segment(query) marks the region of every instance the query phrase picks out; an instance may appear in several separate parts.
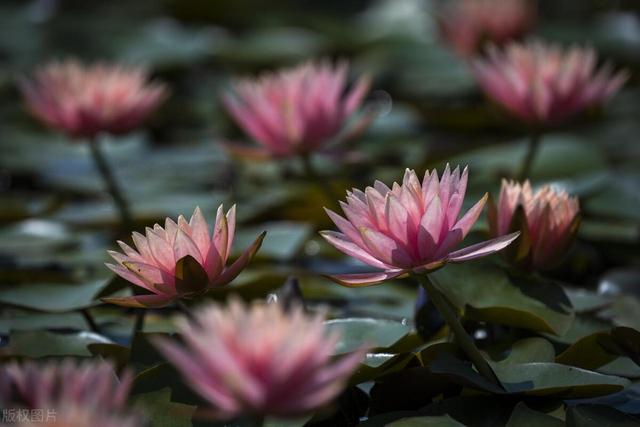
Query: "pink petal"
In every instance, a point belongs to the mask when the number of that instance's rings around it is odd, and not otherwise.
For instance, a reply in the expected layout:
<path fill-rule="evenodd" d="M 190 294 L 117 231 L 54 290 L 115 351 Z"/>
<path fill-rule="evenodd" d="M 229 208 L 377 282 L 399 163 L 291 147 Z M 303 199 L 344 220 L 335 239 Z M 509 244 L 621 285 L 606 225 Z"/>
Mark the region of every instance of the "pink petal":
<path fill-rule="evenodd" d="M 365 243 L 374 257 L 391 266 L 411 266 L 412 260 L 408 253 L 393 239 L 382 233 L 375 230 L 364 227 L 360 229 L 360 233 Z"/>
<path fill-rule="evenodd" d="M 364 247 L 364 243 L 359 233 L 352 223 L 348 221 L 344 218 L 331 210 L 326 208 L 323 208 L 327 214 L 342 233 L 346 235 L 352 242 L 361 247 Z"/>
<path fill-rule="evenodd" d="M 488 193 L 487 193 L 459 220 L 453 228 L 455 230 L 461 230 L 462 234 L 462 238 L 466 237 L 469 232 L 478 219 L 483 210 L 485 205 L 488 198 Z"/>
<path fill-rule="evenodd" d="M 267 233 L 263 232 L 252 244 L 252 245 L 243 252 L 241 256 L 216 279 L 211 285 L 211 287 L 221 286 L 225 285 L 235 279 L 248 264 L 259 249 Z"/>
<path fill-rule="evenodd" d="M 148 228 L 147 231 L 147 239 L 151 253 L 158 266 L 161 266 L 166 272 L 172 272 L 175 267 L 175 259 L 172 246 L 154 231 Z"/>
<path fill-rule="evenodd" d="M 361 77 L 356 85 L 347 96 L 345 100 L 344 107 L 345 116 L 350 116 L 358 108 L 370 86 L 371 82 L 370 78 L 366 76 Z"/>
<path fill-rule="evenodd" d="M 377 259 L 364 249 L 360 247 L 355 243 L 350 240 L 344 234 L 333 231 L 321 231 L 320 234 L 328 242 L 342 252 L 374 267 L 386 269 L 393 267 Z M 363 240 L 360 236 L 359 240 Z"/>
<path fill-rule="evenodd" d="M 194 242 L 197 246 L 200 252 L 202 259 L 206 259 L 207 254 L 209 250 L 210 242 L 209 227 L 200 208 L 197 206 L 189 222 L 192 232 L 191 236 Z"/>
<path fill-rule="evenodd" d="M 175 240 L 174 247 L 174 253 L 176 260 L 180 260 L 184 257 L 189 255 L 195 259 L 200 265 L 204 264 L 199 248 L 187 233 L 181 229 L 179 229 Z"/>
<path fill-rule="evenodd" d="M 228 243 L 228 226 L 227 219 L 224 213 L 222 204 L 220 205 L 217 211 L 216 218 L 212 240 L 212 244 L 216 247 L 218 254 L 219 254 L 223 264 L 225 264 L 229 254 L 227 253 Z"/>
<path fill-rule="evenodd" d="M 330 275 L 324 276 L 341 285 L 349 287 L 363 287 L 378 284 L 398 277 L 406 273 L 406 270 L 399 269 L 401 270 L 389 270 L 381 272 L 337 275 Z"/>
<path fill-rule="evenodd" d="M 450 253 L 449 258 L 449 262 L 463 262 L 490 255 L 505 248 L 517 238 L 519 237 L 520 232 L 514 233 L 483 242 L 469 246 L 460 250 Z"/>

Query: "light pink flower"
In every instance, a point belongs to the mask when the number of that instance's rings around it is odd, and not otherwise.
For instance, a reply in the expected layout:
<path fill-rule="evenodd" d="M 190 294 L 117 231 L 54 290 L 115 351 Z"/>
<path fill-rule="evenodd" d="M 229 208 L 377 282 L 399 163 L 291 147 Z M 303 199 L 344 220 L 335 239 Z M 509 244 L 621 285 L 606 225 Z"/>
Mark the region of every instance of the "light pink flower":
<path fill-rule="evenodd" d="M 589 107 L 601 104 L 618 91 L 629 76 L 625 71 L 614 73 L 610 65 L 597 66 L 597 55 L 593 49 L 576 47 L 565 49 L 535 41 L 531 41 L 523 44 L 513 43 L 501 50 L 495 47 L 490 49 L 487 58 L 474 60 L 473 69 L 479 83 L 487 95 L 511 114 L 530 125 L 537 126 L 546 126 L 559 124 L 571 118 Z"/>
<path fill-rule="evenodd" d="M 148 82 L 147 73 L 141 68 L 101 63 L 86 66 L 72 59 L 62 62 L 52 62 L 37 71 L 33 80 L 23 80 L 20 85 L 30 112 L 46 124 L 65 133 L 74 138 L 91 138 L 102 132 L 116 135 L 126 133 L 140 126 L 143 122 L 168 95 L 165 85 L 155 82 Z"/>
<path fill-rule="evenodd" d="M 332 361 L 332 355 L 340 338 L 337 334 L 327 335 L 321 316 L 308 317 L 298 305 L 287 311 L 278 304 L 254 303 L 249 307 L 236 300 L 231 300 L 227 307 L 212 305 L 197 311 L 193 322 L 181 318 L 178 328 L 184 341 L 184 346 L 167 340 L 157 340 L 157 346 L 184 376 L 190 386 L 212 405 L 219 418 L 229 418 L 241 415 L 271 415 L 285 417 L 305 414 L 331 402 L 345 387 L 350 376 L 355 370 L 365 353 L 364 349 L 347 355 L 336 361 Z"/>
<path fill-rule="evenodd" d="M 566 253 L 574 239 L 580 223 L 579 204 L 577 198 L 571 197 L 564 191 L 556 191 L 550 186 L 544 186 L 534 193 L 528 180 L 522 185 L 518 183 L 504 180 L 497 206 L 492 200 L 489 204 L 489 218 L 492 235 L 499 235 L 512 231 L 521 231 L 522 235 L 517 244 L 513 245 L 505 254 L 513 262 L 525 268 L 532 269 L 544 269 L 552 267 L 558 263 Z"/>
<path fill-rule="evenodd" d="M 9 408 L 40 411 L 35 413 L 41 420 L 30 415 L 31 423 L 27 422 L 21 426 L 40 425 L 74 427 L 135 427 L 141 425 L 136 417 L 126 411 L 126 402 L 131 386 L 133 377 L 128 371 L 118 379 L 111 363 L 101 361 L 77 362 L 71 359 L 40 364 L 31 361 L 22 363 L 10 362 L 0 367 L 0 406 L 5 409 Z"/>
<path fill-rule="evenodd" d="M 308 63 L 274 73 L 265 74 L 256 79 L 247 79 L 239 81 L 235 86 L 234 91 L 224 97 L 224 105 L 239 126 L 267 152 L 276 157 L 283 157 L 303 154 L 315 151 L 338 135 L 345 127 L 347 120 L 353 116 L 361 103 L 369 87 L 369 79 L 362 77 L 350 91 L 346 93 L 347 63 L 340 63 L 335 66 L 326 61 L 321 63 Z"/>
<path fill-rule="evenodd" d="M 452 174 L 448 164 L 440 180 L 435 170 L 426 172 L 421 183 L 414 170 L 406 169 L 402 184 L 393 183 L 392 189 L 378 180 L 363 192 L 356 189 L 347 193 L 347 203 L 340 202 L 347 219 L 329 210 L 325 210 L 341 232 L 327 231 L 321 232 L 322 236 L 339 250 L 371 266 L 382 269 L 382 272 L 331 276 L 332 281 L 348 286 L 364 286 L 382 282 L 412 272 L 430 271 L 439 268 L 448 262 L 461 262 L 489 255 L 504 248 L 517 238 L 518 233 L 506 235 L 461 249 L 455 250 L 469 232 L 481 213 L 488 196 L 486 195 L 469 210 L 462 218 L 458 219 L 464 200 L 467 185 L 468 173 L 466 167 L 461 175 L 458 167 Z"/>
<path fill-rule="evenodd" d="M 181 298 L 190 298 L 200 295 L 210 289 L 222 286 L 232 281 L 246 266 L 260 247 L 266 233 L 262 233 L 244 253 L 230 266 L 226 267 L 234 239 L 236 219 L 235 204 L 225 215 L 222 205 L 218 208 L 212 236 L 209 227 L 200 209 L 196 208 L 190 220 L 180 216 L 177 223 L 170 219 L 166 219 L 164 228 L 157 224 L 152 228 L 147 227 L 145 236 L 135 231 L 132 236 L 136 249 L 132 248 L 123 242 L 117 241 L 124 253 L 113 251 L 108 252 L 118 264 L 105 264 L 114 272 L 130 282 L 151 292 L 151 294 L 126 297 L 103 298 L 105 302 L 132 307 L 161 307 Z"/>
<path fill-rule="evenodd" d="M 536 20 L 536 9 L 534 1 L 524 0 L 453 0 L 448 2 L 438 20 L 441 36 L 460 55 L 466 57 L 479 53 L 486 43 L 501 45 L 523 36 L 531 30 Z"/>

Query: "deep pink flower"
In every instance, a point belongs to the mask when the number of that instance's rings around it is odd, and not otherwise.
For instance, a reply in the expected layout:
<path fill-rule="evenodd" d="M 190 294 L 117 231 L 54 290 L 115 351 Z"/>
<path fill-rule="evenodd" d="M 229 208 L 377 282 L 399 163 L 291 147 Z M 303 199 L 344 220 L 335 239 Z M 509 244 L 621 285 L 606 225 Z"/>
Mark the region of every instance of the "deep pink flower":
<path fill-rule="evenodd" d="M 166 219 L 164 228 L 157 224 L 152 228 L 146 227 L 146 237 L 135 231 L 132 236 L 137 250 L 120 241 L 117 241 L 124 253 L 108 251 L 118 264 L 105 264 L 114 272 L 130 282 L 151 292 L 153 294 L 128 297 L 104 298 L 103 301 L 120 305 L 134 307 L 161 307 L 181 298 L 191 298 L 199 295 L 214 287 L 220 287 L 232 281 L 246 266 L 258 250 L 266 233 L 261 234 L 253 243 L 231 266 L 226 267 L 234 239 L 236 219 L 235 204 L 225 215 L 222 205 L 218 208 L 212 236 L 209 227 L 200 209 L 196 208 L 190 220 L 180 216 L 177 223 L 170 219 Z"/>
<path fill-rule="evenodd" d="M 379 180 L 363 192 L 356 189 L 347 193 L 347 203 L 340 202 L 347 219 L 329 210 L 325 210 L 341 232 L 327 231 L 321 232 L 322 236 L 339 250 L 371 266 L 383 269 L 383 272 L 330 276 L 338 283 L 349 286 L 366 286 L 404 275 L 410 272 L 419 272 L 435 270 L 448 262 L 462 262 L 491 254 L 504 248 L 517 238 L 518 233 L 506 235 L 461 249 L 455 250 L 469 232 L 481 213 L 488 196 L 486 195 L 467 212 L 462 218 L 458 219 L 464 200 L 469 172 L 466 168 L 461 175 L 458 167 L 452 174 L 448 164 L 440 180 L 435 170 L 426 172 L 421 183 L 414 170 L 406 169 L 402 185 L 394 183 L 391 189 Z"/>
<path fill-rule="evenodd" d="M 514 231 L 521 231 L 522 236 L 517 243 L 504 253 L 510 260 L 524 268 L 533 269 L 544 269 L 552 267 L 558 263 L 566 253 L 574 239 L 580 223 L 579 204 L 577 198 L 571 197 L 564 191 L 557 191 L 549 186 L 544 186 L 534 193 L 528 180 L 522 185 L 518 183 L 504 180 L 497 206 L 492 200 L 489 204 L 489 216 L 491 231 L 494 236 Z"/>
<path fill-rule="evenodd" d="M 157 340 L 157 346 L 184 376 L 188 384 L 213 406 L 218 418 L 229 418 L 241 415 L 271 415 L 283 417 L 305 414 L 330 402 L 343 390 L 365 353 L 364 349 L 345 356 L 337 361 L 332 361 L 332 355 L 340 338 L 337 334 L 327 335 L 321 316 L 307 316 L 300 307 L 295 306 L 288 311 L 278 304 L 253 303 L 250 307 L 236 300 L 231 300 L 227 308 L 213 304 L 196 312 L 194 321 L 181 319 L 178 328 L 184 341 L 184 346 L 167 340 Z"/>
<path fill-rule="evenodd" d="M 576 47 L 566 49 L 536 41 L 531 41 L 523 44 L 513 43 L 501 50 L 495 47 L 490 49 L 487 57 L 475 60 L 473 64 L 474 72 L 479 83 L 487 95 L 511 114 L 530 125 L 537 126 L 554 125 L 566 121 L 589 107 L 601 104 L 618 91 L 629 76 L 625 71 L 614 73 L 608 64 L 598 68 L 597 63 L 597 55 L 593 49 Z"/>
<path fill-rule="evenodd" d="M 100 361 L 77 362 L 71 359 L 60 361 L 52 361 L 41 364 L 30 361 L 22 363 L 10 362 L 0 367 L 0 407 L 5 409 L 28 410 L 29 420 L 17 419 L 22 427 L 40 425 L 74 427 L 135 427 L 140 425 L 138 418 L 126 411 L 126 401 L 131 387 L 133 376 L 128 371 L 118 380 L 112 363 Z"/>
<path fill-rule="evenodd" d="M 501 45 L 526 35 L 532 28 L 536 20 L 536 10 L 534 2 L 527 0 L 454 0 L 448 2 L 438 20 L 440 31 L 443 38 L 459 55 L 467 57 L 477 53 L 488 43 Z"/>
<path fill-rule="evenodd" d="M 141 68 L 99 63 L 91 65 L 85 65 L 73 60 L 62 62 L 53 62 L 37 71 L 33 80 L 22 80 L 21 86 L 28 108 L 36 117 L 48 125 L 61 131 L 74 138 L 92 138 L 102 132 L 116 135 L 126 133 L 140 126 L 143 122 L 168 95 L 165 85 L 155 82 L 149 82 L 145 71 Z"/>
<path fill-rule="evenodd" d="M 239 126 L 267 152 L 276 157 L 283 157 L 303 154 L 318 150 L 322 145 L 337 137 L 345 127 L 347 120 L 354 115 L 369 87 L 369 79 L 362 77 L 350 92 L 346 92 L 347 63 L 340 63 L 335 66 L 327 62 L 321 63 L 308 63 L 274 73 L 265 74 L 257 79 L 247 79 L 237 82 L 233 91 L 224 97 L 224 103 L 227 109 Z"/>

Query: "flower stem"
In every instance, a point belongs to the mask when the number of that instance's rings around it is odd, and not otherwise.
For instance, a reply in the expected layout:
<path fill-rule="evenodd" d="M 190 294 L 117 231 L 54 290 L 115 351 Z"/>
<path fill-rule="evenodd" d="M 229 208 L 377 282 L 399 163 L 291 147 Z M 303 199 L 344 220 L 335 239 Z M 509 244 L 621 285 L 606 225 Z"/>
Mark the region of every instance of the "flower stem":
<path fill-rule="evenodd" d="M 318 175 L 313 165 L 312 159 L 310 154 L 307 153 L 300 156 L 303 166 L 305 177 L 310 181 L 316 184 L 328 199 L 329 201 L 334 202 L 338 200 L 340 196 L 337 196 L 329 185 L 328 180 L 324 179 Z"/>
<path fill-rule="evenodd" d="M 531 136 L 528 142 L 527 151 L 521 167 L 520 172 L 518 178 L 519 181 L 524 181 L 530 177 L 531 171 L 540 143 L 542 137 L 542 133 L 534 131 Z"/>
<path fill-rule="evenodd" d="M 468 334 L 460 322 L 456 314 L 444 295 L 437 289 L 435 278 L 429 275 L 424 276 L 416 275 L 421 285 L 426 291 L 431 300 L 438 311 L 442 316 L 454 335 L 456 342 L 462 349 L 481 375 L 491 382 L 500 386 L 500 382 L 488 363 L 475 345 L 474 341 Z"/>
<path fill-rule="evenodd" d="M 135 339 L 135 335 L 143 330 L 144 326 L 146 311 L 145 309 L 137 309 L 135 316 L 135 321 L 132 336 L 132 341 L 134 337 Z"/>
<path fill-rule="evenodd" d="M 132 218 L 128 204 L 116 181 L 115 176 L 100 147 L 99 139 L 96 137 L 89 139 L 89 144 L 94 161 L 103 178 L 108 190 L 112 197 L 119 212 L 121 218 L 122 226 L 128 230 L 132 228 L 133 224 Z"/>
<path fill-rule="evenodd" d="M 100 329 L 94 319 L 89 310 L 85 308 L 81 310 L 81 314 L 82 314 L 91 331 L 98 334 L 102 334 L 101 333 Z"/>

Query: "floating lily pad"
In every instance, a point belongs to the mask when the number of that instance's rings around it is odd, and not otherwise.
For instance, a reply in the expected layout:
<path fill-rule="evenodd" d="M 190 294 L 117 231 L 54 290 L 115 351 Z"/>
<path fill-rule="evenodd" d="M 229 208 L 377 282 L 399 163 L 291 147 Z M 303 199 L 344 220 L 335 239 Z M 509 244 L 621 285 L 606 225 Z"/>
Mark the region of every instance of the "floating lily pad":
<path fill-rule="evenodd" d="M 474 263 L 476 264 L 449 265 L 434 274 L 440 285 L 441 290 L 454 305 L 463 312 L 463 316 L 472 319 L 561 335 L 569 329 L 573 320 L 573 314 L 565 308 L 557 305 L 561 303 L 557 298 L 558 293 L 562 294 L 562 288 L 550 285 L 544 293 L 534 284 L 525 283 L 520 286 L 516 285 L 503 270 L 486 264 Z"/>

